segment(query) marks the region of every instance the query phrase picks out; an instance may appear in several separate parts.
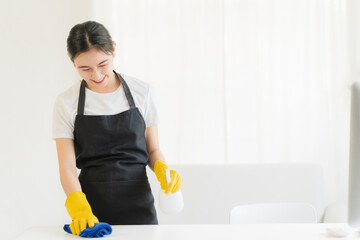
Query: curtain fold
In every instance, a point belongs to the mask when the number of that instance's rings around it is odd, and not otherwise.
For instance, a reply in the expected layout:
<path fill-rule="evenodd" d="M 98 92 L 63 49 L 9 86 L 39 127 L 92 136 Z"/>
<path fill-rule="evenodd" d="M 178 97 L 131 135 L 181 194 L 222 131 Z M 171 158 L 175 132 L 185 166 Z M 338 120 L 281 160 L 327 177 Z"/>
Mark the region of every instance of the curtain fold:
<path fill-rule="evenodd" d="M 350 62 L 351 52 L 356 43 L 349 33 L 358 26 L 348 20 L 357 13 L 351 7 L 355 5 L 354 1 L 326 0 L 177 0 L 173 1 L 157 0 L 105 1 L 93 0 L 94 18 L 108 27 L 117 43 L 117 70 L 151 83 L 157 92 L 161 123 L 159 127 L 161 148 L 169 162 L 202 164 L 225 163 L 315 163 L 323 166 L 325 181 L 325 197 L 328 201 L 345 200 L 347 185 L 347 166 L 348 162 L 350 85 L 353 80 L 350 74 L 357 65 Z"/>

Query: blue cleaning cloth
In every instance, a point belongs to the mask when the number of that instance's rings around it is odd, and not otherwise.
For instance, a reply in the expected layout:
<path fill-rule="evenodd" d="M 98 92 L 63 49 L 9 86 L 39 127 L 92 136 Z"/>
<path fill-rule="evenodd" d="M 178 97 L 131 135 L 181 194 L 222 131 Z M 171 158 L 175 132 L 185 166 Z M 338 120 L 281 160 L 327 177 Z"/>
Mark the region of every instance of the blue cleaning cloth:
<path fill-rule="evenodd" d="M 89 227 L 83 230 L 78 236 L 90 238 L 98 237 L 102 237 L 105 235 L 109 235 L 112 233 L 112 229 L 110 224 L 101 222 L 99 223 L 95 223 L 95 225 L 93 228 L 89 228 Z M 65 231 L 72 234 L 69 224 L 65 224 L 63 228 L 64 230 Z"/>

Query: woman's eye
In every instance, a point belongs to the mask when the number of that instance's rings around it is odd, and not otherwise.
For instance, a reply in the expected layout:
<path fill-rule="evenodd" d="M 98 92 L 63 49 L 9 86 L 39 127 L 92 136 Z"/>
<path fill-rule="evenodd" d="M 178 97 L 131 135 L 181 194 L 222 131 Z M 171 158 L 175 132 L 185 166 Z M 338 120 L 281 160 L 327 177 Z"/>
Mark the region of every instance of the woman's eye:
<path fill-rule="evenodd" d="M 98 65 L 101 67 L 105 67 L 107 65 Z"/>

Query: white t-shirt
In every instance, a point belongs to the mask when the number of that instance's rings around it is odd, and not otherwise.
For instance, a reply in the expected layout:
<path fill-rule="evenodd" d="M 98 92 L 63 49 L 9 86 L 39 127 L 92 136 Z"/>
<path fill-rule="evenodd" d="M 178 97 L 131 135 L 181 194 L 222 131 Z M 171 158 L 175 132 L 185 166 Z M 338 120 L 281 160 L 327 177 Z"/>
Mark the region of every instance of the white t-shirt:
<path fill-rule="evenodd" d="M 79 94 L 81 81 L 79 81 L 62 93 L 58 95 L 54 103 L 53 122 L 53 139 L 60 138 L 69 138 L 74 139 L 73 135 L 75 118 L 77 113 Z M 109 93 L 96 93 L 85 87 L 85 102 L 84 115 L 113 115 L 127 110 L 130 108 L 123 88 L 121 83 L 119 88 L 113 92 Z M 149 84 L 133 77 L 122 74 L 120 74 L 128 85 L 136 105 L 145 121 L 146 127 L 157 125 L 159 121 L 154 91 Z"/>

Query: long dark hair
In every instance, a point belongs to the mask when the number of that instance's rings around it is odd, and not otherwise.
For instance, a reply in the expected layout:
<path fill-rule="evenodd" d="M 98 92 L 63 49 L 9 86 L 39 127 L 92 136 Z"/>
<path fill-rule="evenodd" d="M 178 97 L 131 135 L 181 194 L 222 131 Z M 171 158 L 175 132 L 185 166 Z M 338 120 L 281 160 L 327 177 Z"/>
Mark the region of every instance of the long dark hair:
<path fill-rule="evenodd" d="M 114 51 L 113 46 L 113 42 L 111 37 L 107 29 L 101 24 L 97 22 L 93 21 L 86 21 L 88 22 L 81 23 L 74 26 L 70 31 L 69 35 L 67 39 L 67 50 L 69 54 L 72 62 L 75 58 L 79 54 L 87 51 L 93 47 L 104 52 L 104 53 L 109 54 Z"/>

